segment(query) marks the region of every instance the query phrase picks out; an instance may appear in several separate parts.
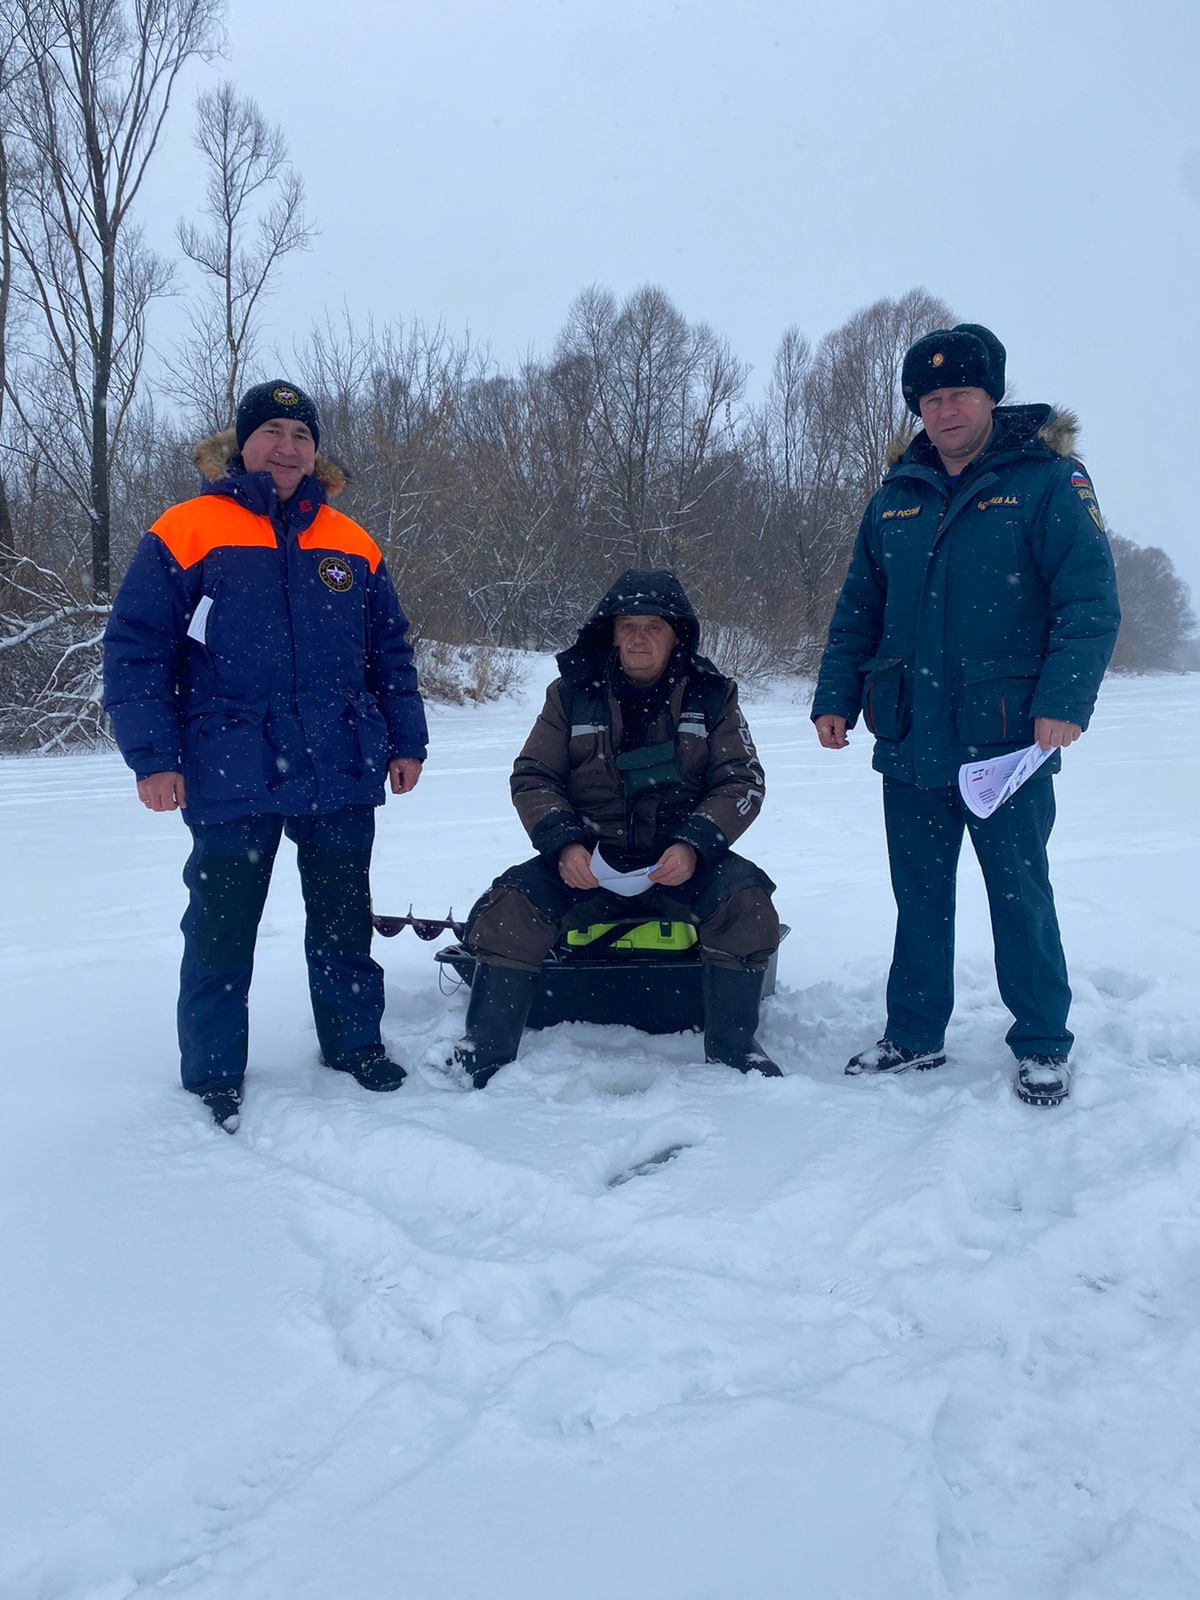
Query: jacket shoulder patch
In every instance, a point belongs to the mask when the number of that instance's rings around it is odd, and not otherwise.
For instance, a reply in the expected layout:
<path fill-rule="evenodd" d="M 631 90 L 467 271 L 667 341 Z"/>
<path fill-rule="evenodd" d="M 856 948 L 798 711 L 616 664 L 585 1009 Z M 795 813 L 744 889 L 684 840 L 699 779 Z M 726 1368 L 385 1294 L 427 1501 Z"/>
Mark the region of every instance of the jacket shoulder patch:
<path fill-rule="evenodd" d="M 1070 484 L 1094 523 L 1101 532 L 1106 532 L 1105 525 L 1090 478 L 1082 466 L 1076 464 L 1072 470 Z"/>

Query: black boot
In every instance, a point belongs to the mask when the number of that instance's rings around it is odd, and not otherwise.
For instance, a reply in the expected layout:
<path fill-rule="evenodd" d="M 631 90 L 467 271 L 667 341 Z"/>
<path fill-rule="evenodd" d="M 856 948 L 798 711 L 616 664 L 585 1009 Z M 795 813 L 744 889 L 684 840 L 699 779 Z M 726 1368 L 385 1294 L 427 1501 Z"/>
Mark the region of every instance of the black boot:
<path fill-rule="evenodd" d="M 208 1109 L 216 1126 L 231 1135 L 238 1131 L 242 1098 L 242 1084 L 229 1080 L 212 1085 L 199 1092 L 199 1097 Z"/>
<path fill-rule="evenodd" d="M 373 1092 L 392 1092 L 399 1088 L 406 1079 L 407 1073 L 403 1067 L 389 1058 L 381 1045 L 377 1052 L 370 1052 L 352 1062 L 345 1068 L 363 1088 Z"/>
<path fill-rule="evenodd" d="M 897 1074 L 912 1068 L 919 1070 L 932 1070 L 945 1065 L 946 1057 L 942 1049 L 918 1050 L 899 1045 L 885 1037 L 872 1046 L 857 1054 L 848 1061 L 844 1069 L 847 1075 Z"/>
<path fill-rule="evenodd" d="M 704 962 L 702 979 L 705 1025 L 705 1061 L 726 1064 L 743 1073 L 755 1071 L 767 1077 L 782 1077 L 781 1069 L 770 1059 L 754 1037 L 759 1018 L 759 1007 L 763 977 L 761 972 L 742 969 L 731 969 Z"/>
<path fill-rule="evenodd" d="M 532 1002 L 539 974 L 493 965 L 477 959 L 468 1007 L 465 1034 L 455 1047 L 451 1059 L 468 1073 L 475 1088 L 482 1089 L 500 1068 L 515 1059 L 524 1027 Z"/>

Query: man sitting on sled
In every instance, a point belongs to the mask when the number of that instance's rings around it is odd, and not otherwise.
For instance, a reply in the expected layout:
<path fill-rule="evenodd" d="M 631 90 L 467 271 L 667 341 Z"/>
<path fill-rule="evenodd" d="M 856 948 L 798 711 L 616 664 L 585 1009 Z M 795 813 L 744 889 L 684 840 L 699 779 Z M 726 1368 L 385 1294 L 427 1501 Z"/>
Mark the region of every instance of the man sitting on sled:
<path fill-rule="evenodd" d="M 699 626 L 693 608 L 672 572 L 630 570 L 611 587 L 558 662 L 561 675 L 549 688 L 545 705 L 513 767 L 513 803 L 539 855 L 502 873 L 471 911 L 465 943 L 477 959 L 464 1036 L 453 1053 L 478 1089 L 516 1055 L 543 961 L 567 928 L 633 915 L 695 923 L 701 948 L 706 1060 L 769 1076 L 782 1075 L 754 1038 L 764 971 L 780 940 L 780 923 L 770 898 L 775 886 L 761 869 L 729 848 L 757 816 L 764 797 L 764 775 L 739 704 L 736 684 L 697 653 Z M 649 887 L 633 898 L 619 898 L 601 886 L 595 868 L 623 871 L 649 868 Z"/>

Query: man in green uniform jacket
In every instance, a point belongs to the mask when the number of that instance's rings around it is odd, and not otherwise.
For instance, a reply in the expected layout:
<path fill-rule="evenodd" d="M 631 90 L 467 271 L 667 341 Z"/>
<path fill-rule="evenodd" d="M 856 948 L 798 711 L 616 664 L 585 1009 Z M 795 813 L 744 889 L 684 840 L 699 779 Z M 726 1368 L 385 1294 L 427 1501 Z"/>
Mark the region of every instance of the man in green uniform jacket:
<path fill-rule="evenodd" d="M 873 765 L 883 776 L 885 824 L 898 917 L 884 1038 L 849 1061 L 849 1074 L 940 1066 L 953 997 L 955 879 L 964 826 L 970 832 L 989 896 L 999 992 L 1015 1019 L 1006 1039 L 1017 1061 L 1016 1090 L 1030 1104 L 1056 1105 L 1070 1093 L 1069 986 L 1048 872 L 1046 845 L 1054 820 L 1053 774 L 1061 765 L 1059 753 L 1086 730 L 1120 622 L 1112 557 L 1090 477 L 1073 453 L 1075 419 L 1046 405 L 1003 406 L 1005 348 L 991 331 L 972 323 L 923 336 L 907 353 L 902 372 L 903 397 L 924 424 L 868 504 L 829 631 L 811 714 L 822 746 L 841 749 L 861 710 L 876 740 Z M 967 811 L 956 784 L 960 765 L 1023 749 L 1034 741 L 1054 754 L 1016 794 L 985 820 Z"/>

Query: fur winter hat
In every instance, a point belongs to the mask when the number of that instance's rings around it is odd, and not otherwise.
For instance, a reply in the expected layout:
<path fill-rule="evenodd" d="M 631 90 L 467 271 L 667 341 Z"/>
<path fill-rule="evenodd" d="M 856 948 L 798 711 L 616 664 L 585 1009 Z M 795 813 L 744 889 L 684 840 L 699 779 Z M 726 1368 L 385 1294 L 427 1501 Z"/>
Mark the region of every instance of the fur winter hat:
<path fill-rule="evenodd" d="M 320 432 L 318 411 L 314 401 L 299 387 L 283 379 L 277 379 L 254 386 L 245 393 L 238 406 L 236 417 L 236 440 L 239 451 L 254 431 L 268 421 L 280 417 L 304 423 L 310 430 L 315 446 L 319 444 Z"/>
<path fill-rule="evenodd" d="M 1005 386 L 1006 349 L 994 333 L 981 325 L 963 323 L 949 329 L 936 330 L 920 338 L 906 353 L 902 370 L 902 394 L 913 414 L 920 414 L 920 399 L 936 389 L 979 387 L 998 403 L 1003 397 Z"/>

